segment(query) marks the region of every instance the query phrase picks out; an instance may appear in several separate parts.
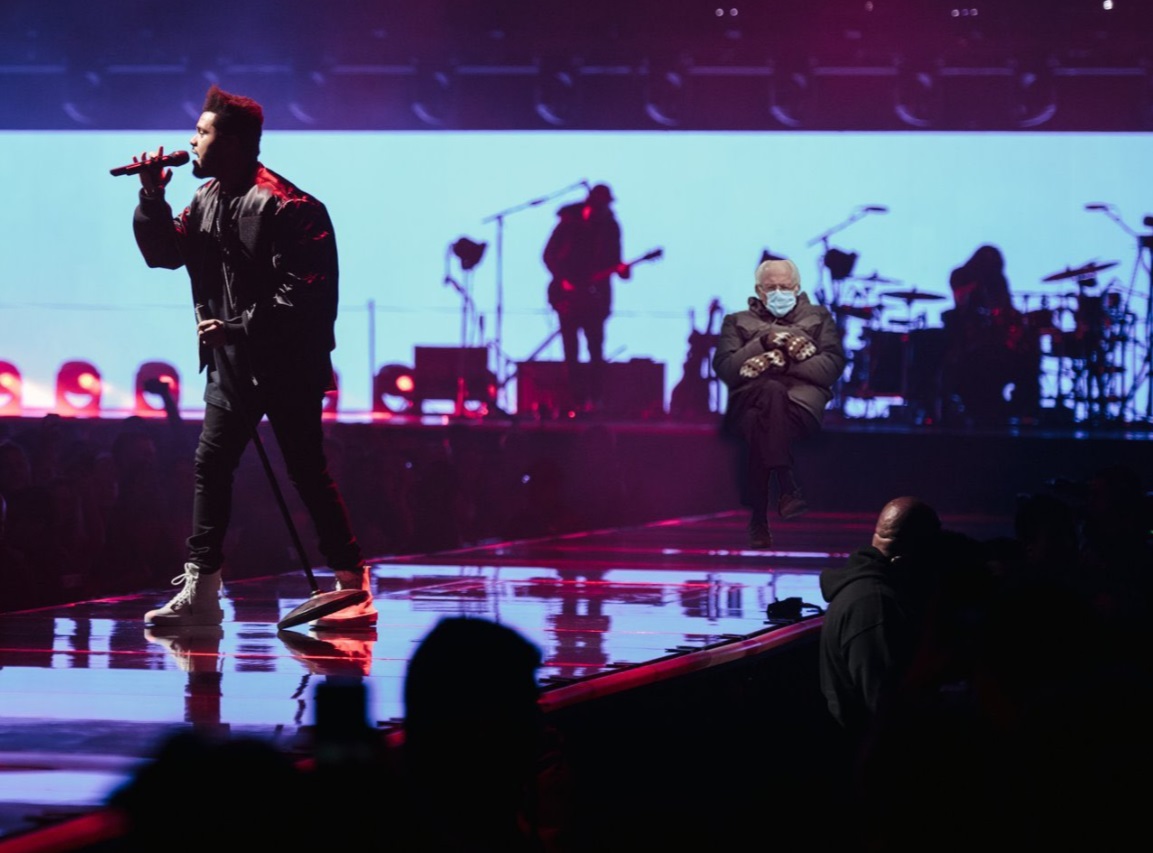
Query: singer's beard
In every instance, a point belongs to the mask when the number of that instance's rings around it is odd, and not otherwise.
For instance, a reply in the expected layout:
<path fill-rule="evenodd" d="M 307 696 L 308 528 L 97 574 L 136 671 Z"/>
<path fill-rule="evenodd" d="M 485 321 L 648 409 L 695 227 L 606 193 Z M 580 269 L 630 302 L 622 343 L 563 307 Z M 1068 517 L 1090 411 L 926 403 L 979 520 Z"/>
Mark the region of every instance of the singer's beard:
<path fill-rule="evenodd" d="M 211 177 L 205 173 L 201 166 L 200 159 L 193 160 L 192 169 L 192 173 L 195 178 L 199 179 L 203 179 Z"/>

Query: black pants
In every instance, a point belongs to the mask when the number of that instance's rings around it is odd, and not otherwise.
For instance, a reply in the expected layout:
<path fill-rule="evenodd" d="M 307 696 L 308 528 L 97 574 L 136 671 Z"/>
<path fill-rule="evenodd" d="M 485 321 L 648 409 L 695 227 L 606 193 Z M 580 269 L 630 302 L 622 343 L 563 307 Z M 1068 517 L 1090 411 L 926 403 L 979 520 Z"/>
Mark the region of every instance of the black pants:
<path fill-rule="evenodd" d="M 352 532 L 345 504 L 337 486 L 329 473 L 323 447 L 322 412 L 323 398 L 296 394 L 265 400 L 255 398 L 248 401 L 247 414 L 257 423 L 266 414 L 285 461 L 289 480 L 297 490 L 315 526 L 320 551 L 333 570 L 349 570 L 359 565 L 362 557 L 358 542 Z M 253 423 L 246 423 L 242 414 L 208 403 L 196 453 L 194 471 L 193 532 L 187 541 L 189 561 L 209 572 L 218 570 L 224 561 L 223 546 L 231 517 L 234 476 L 243 453 L 251 439 Z"/>
<path fill-rule="evenodd" d="M 607 318 L 602 316 L 582 316 L 575 311 L 558 312 L 558 317 L 571 403 L 578 406 L 584 403 L 603 403 L 603 394 L 605 325 Z M 583 331 L 589 356 L 588 365 L 580 364 L 579 333 Z"/>
<path fill-rule="evenodd" d="M 742 441 L 744 450 L 745 502 L 756 513 L 763 513 L 768 507 L 770 478 L 773 469 L 791 469 L 793 464 L 791 448 L 794 442 L 815 432 L 819 427 L 808 411 L 788 398 L 788 382 L 779 378 L 763 376 L 731 397 L 726 416 L 726 427 L 730 434 Z"/>

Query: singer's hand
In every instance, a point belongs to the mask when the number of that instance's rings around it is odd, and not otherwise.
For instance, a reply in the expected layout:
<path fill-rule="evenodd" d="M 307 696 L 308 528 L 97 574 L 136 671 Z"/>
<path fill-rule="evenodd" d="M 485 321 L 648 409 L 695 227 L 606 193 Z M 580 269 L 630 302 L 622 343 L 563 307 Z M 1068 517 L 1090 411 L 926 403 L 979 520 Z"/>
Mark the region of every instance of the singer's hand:
<path fill-rule="evenodd" d="M 138 173 L 140 178 L 142 188 L 147 195 L 155 195 L 164 189 L 173 177 L 172 169 L 151 167 L 143 169 Z M 165 148 L 161 147 L 152 153 L 145 152 L 139 158 L 134 156 L 133 163 L 147 163 L 163 156 Z"/>
<path fill-rule="evenodd" d="M 197 326 L 198 336 L 201 345 L 215 348 L 223 346 L 227 341 L 226 330 L 224 322 L 218 319 L 210 319 L 200 321 Z"/>

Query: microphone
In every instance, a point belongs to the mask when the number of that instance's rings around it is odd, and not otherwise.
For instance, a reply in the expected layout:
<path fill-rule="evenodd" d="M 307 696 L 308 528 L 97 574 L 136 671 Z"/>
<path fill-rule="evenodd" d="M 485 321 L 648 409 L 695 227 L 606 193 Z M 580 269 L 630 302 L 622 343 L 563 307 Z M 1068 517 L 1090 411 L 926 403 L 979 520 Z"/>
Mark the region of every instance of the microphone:
<path fill-rule="evenodd" d="M 888 213 L 888 207 L 884 206 L 874 205 L 866 206 L 862 209 L 866 212 L 879 213 Z"/>
<path fill-rule="evenodd" d="M 1110 207 L 1108 204 L 1100 203 L 1091 203 L 1084 206 L 1085 210 L 1095 211 L 1098 210 L 1106 210 Z"/>
<path fill-rule="evenodd" d="M 119 176 L 136 174 L 147 168 L 160 168 L 181 166 L 187 164 L 191 158 L 188 151 L 179 150 L 171 152 L 146 162 L 138 162 L 111 169 L 109 173 L 113 176 Z"/>

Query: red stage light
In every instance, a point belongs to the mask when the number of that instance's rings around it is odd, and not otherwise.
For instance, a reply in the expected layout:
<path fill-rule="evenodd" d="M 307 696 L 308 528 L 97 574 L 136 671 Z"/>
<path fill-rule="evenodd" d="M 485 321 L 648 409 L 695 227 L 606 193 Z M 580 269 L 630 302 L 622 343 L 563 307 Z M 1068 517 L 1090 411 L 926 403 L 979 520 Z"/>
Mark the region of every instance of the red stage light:
<path fill-rule="evenodd" d="M 413 407 L 413 395 L 416 385 L 413 369 L 407 366 L 398 364 L 390 364 L 381 367 L 374 379 L 374 389 L 372 409 L 375 414 L 397 413 L 409 410 Z"/>
<path fill-rule="evenodd" d="M 322 407 L 322 417 L 329 419 L 333 419 L 337 417 L 339 405 L 340 389 L 340 380 L 338 372 L 333 371 L 333 380 L 337 387 L 333 390 L 325 392 Z"/>
<path fill-rule="evenodd" d="M 11 363 L 4 361 L 0 361 L 0 416 L 17 416 L 21 414 L 22 408 L 22 379 L 19 370 Z"/>
<path fill-rule="evenodd" d="M 158 361 L 150 361 L 141 364 L 136 374 L 134 414 L 144 417 L 167 415 L 179 419 L 180 380 L 178 371 L 170 364 Z"/>
<path fill-rule="evenodd" d="M 78 416 L 98 416 L 100 412 L 100 405 L 102 390 L 101 374 L 91 363 L 83 361 L 70 361 L 63 364 L 58 373 L 56 391 L 56 414 Z"/>

